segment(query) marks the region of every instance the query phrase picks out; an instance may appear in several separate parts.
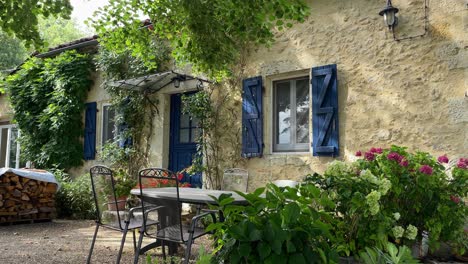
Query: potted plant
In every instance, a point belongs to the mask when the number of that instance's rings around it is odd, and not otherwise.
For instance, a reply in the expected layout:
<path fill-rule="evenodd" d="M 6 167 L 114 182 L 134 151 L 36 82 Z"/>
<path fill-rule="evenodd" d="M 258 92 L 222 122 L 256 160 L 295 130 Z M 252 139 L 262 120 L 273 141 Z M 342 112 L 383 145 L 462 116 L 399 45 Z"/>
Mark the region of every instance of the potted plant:
<path fill-rule="evenodd" d="M 125 208 L 126 202 L 132 188 L 136 185 L 136 181 L 131 177 L 122 169 L 117 169 L 114 174 L 114 183 L 115 199 L 112 190 L 112 186 L 110 183 L 106 183 L 104 191 L 107 197 L 108 203 L 108 210 L 114 211 L 118 209 L 119 210 L 124 210 Z"/>

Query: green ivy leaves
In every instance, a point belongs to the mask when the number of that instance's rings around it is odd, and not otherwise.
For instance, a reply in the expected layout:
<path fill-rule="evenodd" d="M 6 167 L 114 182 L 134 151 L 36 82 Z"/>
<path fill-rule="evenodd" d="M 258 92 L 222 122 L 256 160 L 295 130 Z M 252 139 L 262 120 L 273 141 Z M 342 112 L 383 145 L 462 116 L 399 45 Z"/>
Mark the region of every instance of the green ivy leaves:
<path fill-rule="evenodd" d="M 34 161 L 38 168 L 50 168 L 56 166 L 62 169 L 67 169 L 82 164 L 83 148 L 80 138 L 83 132 L 82 113 L 88 89 L 92 82 L 89 77 L 92 66 L 90 57 L 84 54 L 80 54 L 75 51 L 70 51 L 53 58 L 42 59 L 34 58 L 27 61 L 18 72 L 8 77 L 6 83 L 6 87 L 10 96 L 11 105 L 14 111 L 14 118 L 21 132 L 20 140 L 22 151 L 21 153 L 26 160 Z"/>

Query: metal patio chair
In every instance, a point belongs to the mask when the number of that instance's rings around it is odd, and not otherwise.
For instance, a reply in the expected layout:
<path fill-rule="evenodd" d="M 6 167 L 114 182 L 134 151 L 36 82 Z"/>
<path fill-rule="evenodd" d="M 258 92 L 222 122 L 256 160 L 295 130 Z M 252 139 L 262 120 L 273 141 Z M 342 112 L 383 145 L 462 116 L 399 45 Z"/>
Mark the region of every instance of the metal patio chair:
<path fill-rule="evenodd" d="M 204 228 L 198 227 L 199 220 L 206 216 L 210 215 L 215 223 L 216 221 L 215 215 L 209 212 L 200 214 L 193 217 L 189 226 L 183 224 L 182 219 L 182 204 L 179 197 L 179 180 L 177 176 L 174 172 L 165 169 L 157 168 L 149 168 L 139 171 L 140 198 L 142 203 L 142 207 L 144 211 L 148 203 L 154 204 L 161 207 L 158 211 L 158 219 L 160 220 L 156 234 L 156 238 L 161 244 L 162 248 L 163 258 L 166 259 L 165 245 L 169 246 L 169 254 L 175 253 L 178 244 L 183 244 L 186 246 L 184 263 L 189 263 L 192 245 L 195 239 L 207 234 Z M 153 197 L 149 198 L 144 196 L 143 193 L 145 186 L 152 188 L 165 187 L 174 187 L 175 196 L 173 200 L 162 199 Z M 137 254 L 135 255 L 134 264 L 138 263 L 138 256 L 142 241 L 142 236 L 140 235 L 137 248 Z"/>
<path fill-rule="evenodd" d="M 90 172 L 91 182 L 96 209 L 96 227 L 87 260 L 88 264 L 90 263 L 98 231 L 101 226 L 105 228 L 118 231 L 122 233 L 122 238 L 119 251 L 117 258 L 117 264 L 120 263 L 122 253 L 126 238 L 127 233 L 130 229 L 133 234 L 133 239 L 134 251 L 137 252 L 136 243 L 136 237 L 135 230 L 145 230 L 149 226 L 158 225 L 157 221 L 148 219 L 148 213 L 157 209 L 157 207 L 152 206 L 145 211 L 146 215 L 147 216 L 138 218 L 135 216 L 135 212 L 143 209 L 140 207 L 136 207 L 129 209 L 131 210 L 120 209 L 120 204 L 125 205 L 127 199 L 120 199 L 116 197 L 115 186 L 115 182 L 112 170 L 105 166 L 99 165 L 91 167 Z M 113 210 L 107 210 L 106 206 Z"/>

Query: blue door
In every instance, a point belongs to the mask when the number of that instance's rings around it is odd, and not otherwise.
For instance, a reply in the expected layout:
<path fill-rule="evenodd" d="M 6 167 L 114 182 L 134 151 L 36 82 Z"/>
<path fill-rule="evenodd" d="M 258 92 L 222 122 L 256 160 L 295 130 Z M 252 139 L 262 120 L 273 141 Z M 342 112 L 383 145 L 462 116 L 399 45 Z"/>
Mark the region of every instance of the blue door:
<path fill-rule="evenodd" d="M 197 144 L 196 142 L 201 132 L 201 129 L 198 120 L 195 119 L 186 114 L 182 113 L 182 105 L 181 98 L 182 94 L 176 94 L 171 96 L 171 113 L 170 136 L 170 143 L 169 166 L 169 170 L 176 172 L 180 171 L 187 167 L 191 166 L 193 159 L 197 152 Z M 202 179 L 201 172 L 193 175 L 184 174 L 184 177 L 181 182 L 188 182 L 194 187 L 202 187 Z"/>

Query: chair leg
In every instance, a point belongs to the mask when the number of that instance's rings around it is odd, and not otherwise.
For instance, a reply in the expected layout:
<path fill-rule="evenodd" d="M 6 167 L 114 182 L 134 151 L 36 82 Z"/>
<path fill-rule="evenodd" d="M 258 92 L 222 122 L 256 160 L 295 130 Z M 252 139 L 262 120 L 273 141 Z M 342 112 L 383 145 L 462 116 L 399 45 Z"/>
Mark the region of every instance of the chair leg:
<path fill-rule="evenodd" d="M 185 252 L 185 259 L 184 264 L 188 264 L 189 262 L 189 260 L 191 252 L 191 248 L 193 241 L 193 232 L 191 232 L 188 239 Z"/>
<path fill-rule="evenodd" d="M 121 257 L 125 243 L 126 237 L 128 231 L 128 227 L 130 222 L 128 221 L 127 221 L 124 229 L 123 234 L 119 251 L 117 258 L 117 264 L 120 264 Z"/>
<path fill-rule="evenodd" d="M 163 255 L 163 259 L 165 262 L 166 258 L 165 245 L 165 241 L 163 240 L 161 240 L 162 251 Z"/>
<path fill-rule="evenodd" d="M 91 245 L 91 246 L 87 260 L 87 264 L 90 264 L 91 262 L 91 258 L 95 243 L 97 236 L 97 234 L 99 229 L 99 225 L 100 224 L 96 223 L 96 227 L 93 238 Z"/>
<path fill-rule="evenodd" d="M 132 232 L 133 234 L 133 238 L 134 252 L 135 254 L 137 247 L 136 240 L 136 236 L 135 229 L 131 230 L 134 232 Z"/>
<path fill-rule="evenodd" d="M 137 264 L 139 260 L 139 256 L 141 247 L 144 234 L 145 231 L 144 224 L 139 231 L 140 235 L 139 236 L 138 244 L 136 250 L 134 258 L 134 264 Z"/>

